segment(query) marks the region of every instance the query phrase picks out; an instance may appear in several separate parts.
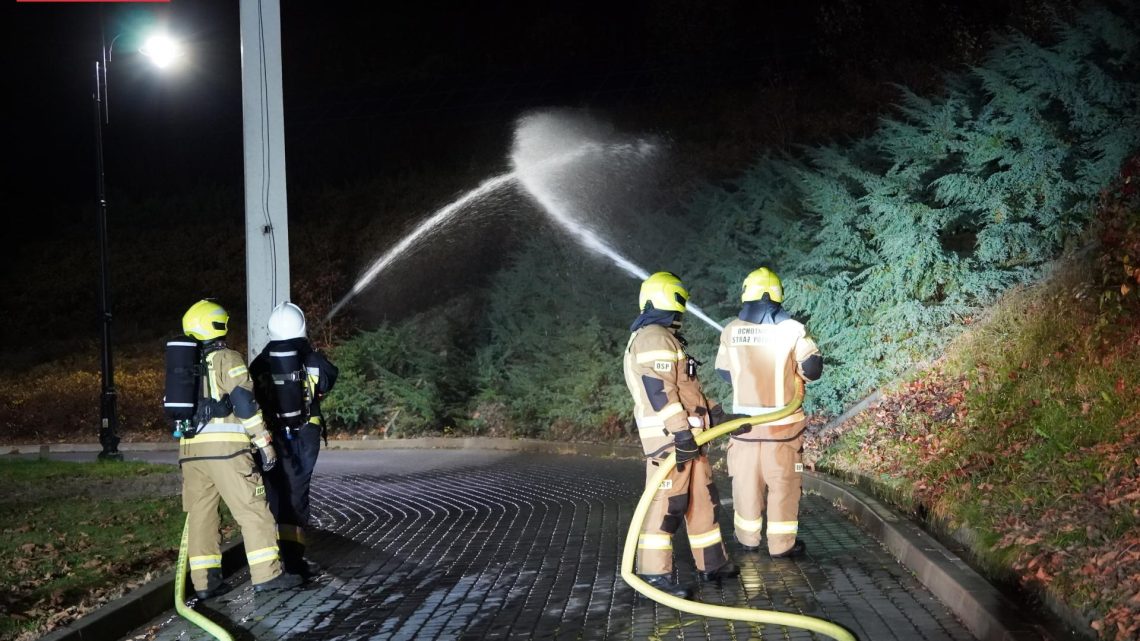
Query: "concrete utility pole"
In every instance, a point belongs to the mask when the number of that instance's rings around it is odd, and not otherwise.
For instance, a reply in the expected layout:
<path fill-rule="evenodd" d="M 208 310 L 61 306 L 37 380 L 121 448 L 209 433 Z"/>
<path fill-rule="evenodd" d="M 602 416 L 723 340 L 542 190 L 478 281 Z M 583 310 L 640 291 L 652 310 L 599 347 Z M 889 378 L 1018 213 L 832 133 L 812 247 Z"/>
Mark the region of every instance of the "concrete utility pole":
<path fill-rule="evenodd" d="M 251 361 L 269 340 L 266 323 L 273 307 L 289 299 L 290 285 L 281 59 L 280 0 L 240 0 L 246 231 L 248 356 Z"/>

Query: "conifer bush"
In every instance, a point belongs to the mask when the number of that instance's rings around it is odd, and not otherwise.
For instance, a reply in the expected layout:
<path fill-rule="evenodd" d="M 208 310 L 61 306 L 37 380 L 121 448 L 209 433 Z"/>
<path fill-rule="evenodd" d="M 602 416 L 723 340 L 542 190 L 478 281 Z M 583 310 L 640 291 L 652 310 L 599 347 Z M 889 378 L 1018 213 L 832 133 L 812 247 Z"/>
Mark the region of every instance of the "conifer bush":
<path fill-rule="evenodd" d="M 493 282 L 487 314 L 487 342 L 478 354 L 481 400 L 502 402 L 527 431 L 518 436 L 537 436 L 559 419 L 583 426 L 597 425 L 626 414 L 628 402 L 621 366 L 621 353 L 628 335 L 627 326 L 636 314 L 636 282 L 627 278 L 615 278 L 609 268 L 596 260 L 583 259 L 577 247 L 560 243 L 548 237 L 536 237 Z"/>
<path fill-rule="evenodd" d="M 900 86 L 898 104 L 870 136 L 807 149 L 793 155 L 764 154 L 737 177 L 701 188 L 678 213 L 641 212 L 610 233 L 614 244 L 649 271 L 670 270 L 682 276 L 698 304 L 723 323 L 737 314 L 741 279 L 760 264 L 772 267 L 785 281 L 785 307 L 808 326 L 825 354 L 825 376 L 811 387 L 806 406 L 811 411 L 834 415 L 877 387 L 932 358 L 983 309 L 1011 286 L 1033 280 L 1088 225 L 1093 203 L 1130 153 L 1140 147 L 1140 92 L 1137 35 L 1128 20 L 1096 8 L 1071 23 L 1057 23 L 1053 40 L 1044 44 L 1017 33 L 1000 34 L 983 62 L 947 76 L 941 93 L 925 96 Z M 492 280 L 486 310 L 470 319 L 476 345 L 468 367 L 446 368 L 438 333 L 411 330 L 418 320 L 368 333 L 342 347 L 345 375 L 330 406 L 334 419 L 349 427 L 391 423 L 396 431 L 446 426 L 459 405 L 505 408 L 516 435 L 541 436 L 555 423 L 595 426 L 629 421 L 629 401 L 622 376 L 621 357 L 635 310 L 636 282 L 562 236 L 538 232 Z M 715 400 L 727 400 L 730 391 L 712 372 L 717 334 L 690 314 L 685 328 L 707 392 Z"/>
<path fill-rule="evenodd" d="M 688 216 L 692 223 L 713 231 L 689 261 L 695 270 L 700 260 L 718 262 L 706 272 L 725 288 L 717 311 L 732 313 L 737 282 L 761 263 L 771 266 L 785 279 L 785 306 L 816 334 L 828 365 L 825 377 L 811 388 L 809 408 L 835 414 L 875 387 L 934 355 L 968 318 L 1010 286 L 1033 279 L 1089 221 L 1091 206 L 1130 152 L 1140 146 L 1140 109 L 1136 33 L 1119 17 L 1097 8 L 1071 24 L 1057 24 L 1055 42 L 1040 45 L 1017 33 L 1000 36 L 982 64 L 947 78 L 943 94 L 926 98 L 902 88 L 899 107 L 866 139 L 808 149 L 798 158 L 765 157 L 728 187 L 710 188 L 694 201 Z"/>
<path fill-rule="evenodd" d="M 454 421 L 455 407 L 467 396 L 466 384 L 470 377 L 466 362 L 453 347 L 457 337 L 445 318 L 424 316 L 399 324 L 385 324 L 374 330 L 362 333 L 332 350 L 330 357 L 340 370 L 338 380 L 322 408 L 332 427 L 350 432 L 374 433 L 383 437 L 406 436 L 438 431 Z"/>

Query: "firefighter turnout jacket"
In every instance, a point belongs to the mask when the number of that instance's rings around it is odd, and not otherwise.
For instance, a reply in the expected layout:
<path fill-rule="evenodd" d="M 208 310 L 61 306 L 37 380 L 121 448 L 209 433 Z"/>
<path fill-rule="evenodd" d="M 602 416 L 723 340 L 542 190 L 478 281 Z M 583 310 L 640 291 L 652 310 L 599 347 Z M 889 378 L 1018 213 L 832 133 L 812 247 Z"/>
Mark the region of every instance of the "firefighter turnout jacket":
<path fill-rule="evenodd" d="M 777 304 L 747 303 L 741 317 L 729 323 L 723 330 L 715 363 L 716 371 L 733 386 L 733 413 L 753 416 L 778 410 L 792 401 L 801 380 L 818 380 L 822 367 L 818 347 L 806 333 L 804 326 L 789 315 Z M 805 417 L 802 409 L 767 426 L 789 425 L 803 421 Z"/>
<path fill-rule="evenodd" d="M 630 339 L 624 358 L 624 371 L 627 385 L 634 401 L 634 415 L 646 460 L 646 481 L 654 476 L 660 459 L 665 458 L 674 446 L 674 434 L 689 429 L 695 436 L 709 425 L 709 405 L 695 374 L 695 364 L 685 352 L 683 341 L 670 328 L 652 322 L 636 329 Z M 707 455 L 702 447 L 696 458 L 673 469 L 654 494 L 638 542 L 637 568 L 640 574 L 648 576 L 666 576 L 672 573 L 673 557 L 672 540 L 683 521 L 696 567 L 700 572 L 712 572 L 724 567 L 728 559 L 718 523 L 720 502 Z"/>
<path fill-rule="evenodd" d="M 208 404 L 215 408 L 208 419 L 192 438 L 180 438 L 180 462 L 201 458 L 217 459 L 236 456 L 249 452 L 251 444 L 259 449 L 265 447 L 271 440 L 253 393 L 253 385 L 244 361 L 240 354 L 219 342 L 203 345 L 206 369 L 201 384 L 201 398 L 199 412 Z"/>
<path fill-rule="evenodd" d="M 313 349 L 305 337 L 270 341 L 250 365 L 258 400 L 272 428 L 280 459 L 277 465 L 265 475 L 270 508 L 277 522 L 280 552 L 287 572 L 307 574 L 311 569 L 304 559 L 307 542 L 306 535 L 311 513 L 310 499 L 312 477 L 319 454 L 324 425 L 320 405 L 322 399 L 332 388 L 338 376 L 338 369 L 319 352 Z M 301 368 L 289 375 L 281 374 L 294 368 Z"/>
<path fill-rule="evenodd" d="M 624 371 L 627 386 L 634 400 L 634 417 L 645 456 L 662 459 L 673 445 L 673 433 L 692 428 L 695 435 L 708 425 L 708 402 L 695 375 L 690 377 L 687 371 L 689 358 L 680 339 L 669 328 L 656 324 L 648 324 L 631 334 L 624 358 Z M 691 427 L 688 417 L 698 417 L 702 427 Z"/>
<path fill-rule="evenodd" d="M 218 502 L 223 500 L 241 529 L 252 582 L 256 585 L 265 583 L 280 575 L 282 571 L 275 524 L 267 503 L 265 488 L 251 453 L 251 444 L 259 448 L 270 447 L 270 439 L 252 391 L 253 387 L 242 356 L 219 341 L 207 341 L 203 346 L 204 371 L 196 421 L 200 426 L 194 436 L 181 438 L 179 462 L 183 473 L 183 507 L 188 515 L 188 551 L 191 579 L 197 592 L 212 590 L 220 579 L 221 565 Z"/>

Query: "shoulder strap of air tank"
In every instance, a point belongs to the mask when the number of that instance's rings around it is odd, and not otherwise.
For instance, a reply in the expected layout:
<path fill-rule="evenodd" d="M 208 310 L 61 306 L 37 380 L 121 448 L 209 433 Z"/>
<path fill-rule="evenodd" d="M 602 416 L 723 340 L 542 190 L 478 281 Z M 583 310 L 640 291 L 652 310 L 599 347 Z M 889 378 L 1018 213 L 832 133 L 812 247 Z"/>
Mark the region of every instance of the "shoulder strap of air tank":
<path fill-rule="evenodd" d="M 218 400 L 216 396 L 215 382 L 211 372 L 212 356 L 216 351 L 207 352 L 203 348 L 202 353 L 202 367 L 206 388 L 205 392 L 207 397 L 214 400 Z"/>

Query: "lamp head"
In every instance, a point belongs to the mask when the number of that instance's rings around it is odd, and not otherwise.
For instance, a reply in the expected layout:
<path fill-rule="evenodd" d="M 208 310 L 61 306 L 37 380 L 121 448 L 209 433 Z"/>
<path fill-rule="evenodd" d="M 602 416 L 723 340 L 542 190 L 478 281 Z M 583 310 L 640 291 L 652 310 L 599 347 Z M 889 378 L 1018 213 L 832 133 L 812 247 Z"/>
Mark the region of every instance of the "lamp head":
<path fill-rule="evenodd" d="M 180 43 L 166 34 L 154 34 L 147 38 L 139 52 L 151 60 L 154 65 L 162 70 L 168 68 L 177 62 L 184 55 Z"/>

